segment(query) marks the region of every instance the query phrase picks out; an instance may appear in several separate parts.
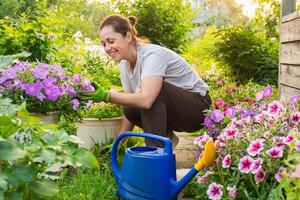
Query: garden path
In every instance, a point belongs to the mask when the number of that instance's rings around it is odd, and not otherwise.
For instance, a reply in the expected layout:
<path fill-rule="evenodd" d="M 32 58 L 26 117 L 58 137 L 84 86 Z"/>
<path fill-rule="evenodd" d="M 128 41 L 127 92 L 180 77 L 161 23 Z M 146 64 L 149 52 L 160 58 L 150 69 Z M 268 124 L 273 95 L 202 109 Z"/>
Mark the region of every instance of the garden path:
<path fill-rule="evenodd" d="M 197 155 L 196 154 L 196 147 L 193 143 L 195 137 L 186 136 L 187 134 L 188 133 L 180 132 L 179 132 L 174 133 L 178 136 L 179 140 L 179 144 L 175 147 L 174 152 L 176 156 L 176 165 L 177 169 L 176 172 L 177 176 L 177 180 L 180 180 L 193 166 L 195 164 Z M 183 195 L 181 194 L 178 195 L 178 200 L 193 200 L 189 198 L 184 198 L 180 195 Z"/>

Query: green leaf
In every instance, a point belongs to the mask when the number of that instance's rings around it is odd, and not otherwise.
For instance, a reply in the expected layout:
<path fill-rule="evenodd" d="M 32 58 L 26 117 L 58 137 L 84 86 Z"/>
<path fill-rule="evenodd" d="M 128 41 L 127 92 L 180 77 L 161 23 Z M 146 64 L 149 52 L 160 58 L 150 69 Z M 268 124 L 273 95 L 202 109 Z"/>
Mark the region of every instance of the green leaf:
<path fill-rule="evenodd" d="M 37 171 L 35 168 L 29 165 L 30 166 L 26 165 L 16 164 L 11 167 L 12 172 L 17 179 L 22 181 L 25 182 L 31 182 L 35 180 L 38 172 Z"/>
<path fill-rule="evenodd" d="M 7 116 L 0 116 L 0 135 L 4 137 L 8 137 L 9 136 L 17 131 L 18 127 L 13 123 L 11 118 Z"/>
<path fill-rule="evenodd" d="M 47 149 L 45 149 L 41 151 L 40 156 L 41 158 L 42 156 L 42 159 L 48 163 L 52 163 L 56 158 L 56 152 L 53 150 Z"/>
<path fill-rule="evenodd" d="M 23 200 L 23 196 L 22 193 L 14 192 L 9 192 L 5 194 L 5 198 L 9 200 Z"/>
<path fill-rule="evenodd" d="M 21 158 L 25 156 L 25 151 L 21 150 L 21 149 L 14 145 L 10 142 L 6 140 L 1 137 L 0 138 L 0 160 L 14 160 L 18 158 Z"/>
<path fill-rule="evenodd" d="M 7 190 L 8 184 L 6 180 L 4 179 L 0 179 L 0 190 L 5 190 L 3 191 Z"/>
<path fill-rule="evenodd" d="M 4 200 L 4 192 L 1 188 L 0 191 L 0 200 Z"/>
<path fill-rule="evenodd" d="M 79 139 L 81 138 L 77 138 L 79 137 L 73 135 L 69 135 L 68 140 L 69 141 L 73 143 L 79 144 L 83 142 Z"/>
<path fill-rule="evenodd" d="M 99 167 L 99 164 L 95 156 L 90 152 L 85 149 L 81 148 L 76 150 L 75 150 L 74 154 L 73 154 L 78 161 L 88 168 L 94 168 Z"/>
<path fill-rule="evenodd" d="M 42 181 L 35 181 L 29 184 L 29 188 L 34 192 L 37 194 L 39 194 L 45 196 L 52 196 L 56 194 L 59 190 L 58 185 L 53 182 L 44 180 Z"/>
<path fill-rule="evenodd" d="M 21 53 L 10 55 L 0 55 L 0 69 L 12 64 L 16 59 L 21 58 L 25 58 L 30 56 L 32 54 L 28 52 L 23 52 Z"/>

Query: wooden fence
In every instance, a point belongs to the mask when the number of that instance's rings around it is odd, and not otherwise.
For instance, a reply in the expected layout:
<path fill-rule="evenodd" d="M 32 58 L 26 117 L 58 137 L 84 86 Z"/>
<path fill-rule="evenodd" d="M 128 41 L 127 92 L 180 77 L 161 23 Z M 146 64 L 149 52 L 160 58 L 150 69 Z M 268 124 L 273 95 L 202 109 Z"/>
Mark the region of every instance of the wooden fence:
<path fill-rule="evenodd" d="M 279 71 L 279 89 L 280 99 L 287 100 L 294 95 L 300 95 L 300 10 L 296 11 L 296 0 L 282 0 L 281 15 L 280 38 L 280 48 Z"/>

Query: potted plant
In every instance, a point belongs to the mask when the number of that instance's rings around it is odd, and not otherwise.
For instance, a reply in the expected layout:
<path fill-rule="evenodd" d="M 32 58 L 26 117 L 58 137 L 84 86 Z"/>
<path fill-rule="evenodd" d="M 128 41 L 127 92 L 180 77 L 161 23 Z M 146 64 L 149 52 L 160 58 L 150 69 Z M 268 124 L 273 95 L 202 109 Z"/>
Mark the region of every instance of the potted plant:
<path fill-rule="evenodd" d="M 82 77 L 78 74 L 68 76 L 60 65 L 52 65 L 44 63 L 32 63 L 16 61 L 14 64 L 3 69 L 0 74 L 0 90 L 3 95 L 12 99 L 13 103 L 20 104 L 26 101 L 26 109 L 34 115 L 38 117 L 45 122 L 45 124 L 57 122 L 59 114 L 63 114 L 71 119 L 78 118 L 79 108 L 88 107 L 85 102 L 80 102 L 77 98 L 77 90 L 93 91 L 94 89 L 87 78 Z"/>
<path fill-rule="evenodd" d="M 80 122 L 76 124 L 77 128 L 77 135 L 84 143 L 81 145 L 87 148 L 91 148 L 95 143 L 107 143 L 111 139 L 116 137 L 117 130 L 121 121 L 122 111 L 121 107 L 114 104 L 101 102 L 99 103 L 95 103 L 88 109 L 81 112 L 81 118 L 84 118 Z"/>

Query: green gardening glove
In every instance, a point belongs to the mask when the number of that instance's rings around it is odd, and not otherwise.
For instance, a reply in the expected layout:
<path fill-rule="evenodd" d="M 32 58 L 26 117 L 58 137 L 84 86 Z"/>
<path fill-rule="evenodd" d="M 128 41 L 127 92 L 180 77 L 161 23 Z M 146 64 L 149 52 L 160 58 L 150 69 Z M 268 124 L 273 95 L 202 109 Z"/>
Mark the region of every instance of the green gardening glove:
<path fill-rule="evenodd" d="M 92 85 L 95 89 L 95 91 L 91 92 L 81 91 L 78 95 L 81 100 L 89 101 L 87 100 L 93 100 L 93 102 L 100 102 L 102 101 L 107 103 L 108 101 L 109 103 L 110 92 L 100 87 L 97 83 L 93 82 Z"/>

